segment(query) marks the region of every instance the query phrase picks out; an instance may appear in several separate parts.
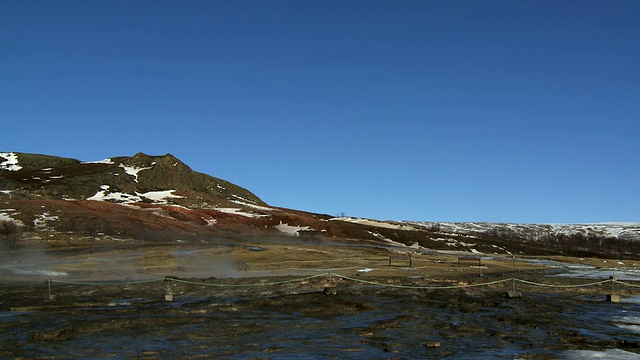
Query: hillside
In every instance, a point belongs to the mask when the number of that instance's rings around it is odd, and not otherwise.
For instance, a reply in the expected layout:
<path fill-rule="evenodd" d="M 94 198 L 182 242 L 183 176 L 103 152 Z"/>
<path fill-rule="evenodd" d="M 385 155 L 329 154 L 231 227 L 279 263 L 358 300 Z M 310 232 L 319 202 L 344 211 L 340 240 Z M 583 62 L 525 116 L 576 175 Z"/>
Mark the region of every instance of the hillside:
<path fill-rule="evenodd" d="M 242 202 L 255 205 L 266 205 L 259 198 L 247 190 L 225 181 L 208 175 L 196 172 L 170 154 L 162 156 L 150 156 L 140 153 L 132 157 L 118 157 L 92 162 L 82 162 L 78 160 L 41 155 L 14 153 L 2 153 L 0 157 L 0 168 L 1 172 L 0 185 L 5 192 L 10 191 L 14 197 L 26 199 L 73 200 L 104 200 L 120 203 L 170 203 L 187 207 L 226 206 L 234 202 Z"/>
<path fill-rule="evenodd" d="M 131 157 L 117 157 L 91 162 L 45 155 L 18 153 L 0 153 L 0 235 L 9 246 L 19 246 L 20 242 L 37 241 L 52 246 L 72 246 L 101 241 L 129 239 L 161 242 L 230 243 L 246 241 L 312 242 L 327 241 L 354 244 L 366 244 L 406 252 L 459 251 L 471 253 L 527 255 L 556 254 L 587 256 L 636 257 L 640 252 L 640 224 L 540 225 L 473 223 L 396 222 L 332 216 L 270 206 L 249 190 L 215 177 L 194 171 L 172 155 L 154 156 L 139 153 Z"/>

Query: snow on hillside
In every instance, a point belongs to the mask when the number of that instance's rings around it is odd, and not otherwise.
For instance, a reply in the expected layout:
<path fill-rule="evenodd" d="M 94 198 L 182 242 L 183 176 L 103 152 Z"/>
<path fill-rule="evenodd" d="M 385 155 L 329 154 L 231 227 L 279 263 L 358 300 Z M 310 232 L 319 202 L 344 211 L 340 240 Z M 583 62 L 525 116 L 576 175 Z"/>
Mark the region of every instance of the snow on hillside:
<path fill-rule="evenodd" d="M 556 224 L 550 224 L 556 234 L 565 234 L 570 235 L 576 232 L 585 235 L 597 235 L 622 239 L 640 239 L 640 223 L 603 223 L 599 224 L 582 224 L 578 225 Z"/>
<path fill-rule="evenodd" d="M 140 171 L 147 170 L 154 168 L 152 167 L 157 163 L 153 162 L 151 167 L 143 167 L 127 166 L 123 164 L 119 164 L 119 167 L 124 169 L 125 173 L 134 177 L 134 182 L 138 183 L 138 175 Z"/>
<path fill-rule="evenodd" d="M 367 219 L 362 218 L 346 217 L 339 217 L 337 218 L 328 219 L 331 221 L 341 221 L 370 226 L 378 227 L 383 228 L 401 230 L 417 230 L 412 225 L 394 222 L 383 221 Z"/>
<path fill-rule="evenodd" d="M 15 220 L 12 216 L 16 211 L 16 209 L 0 209 L 0 221 L 3 221 L 12 222 L 20 226 L 24 226 L 24 224 L 19 220 Z"/>
<path fill-rule="evenodd" d="M 81 164 L 110 164 L 108 165 L 114 164 L 114 163 L 111 158 L 107 158 L 107 159 L 96 161 L 85 162 L 81 162 Z"/>
<path fill-rule="evenodd" d="M 244 207 L 248 207 L 261 211 L 271 211 L 275 210 L 273 208 L 264 206 L 256 205 L 254 201 L 247 199 L 244 198 L 234 194 L 231 194 L 231 196 L 240 200 L 230 200 L 230 202 L 240 205 Z"/>
<path fill-rule="evenodd" d="M 288 234 L 292 236 L 300 236 L 299 231 L 311 231 L 314 229 L 312 229 L 308 226 L 292 226 L 287 223 L 282 223 L 282 221 L 281 220 L 279 225 L 273 226 L 279 231 Z"/>
<path fill-rule="evenodd" d="M 0 162 L 0 170 L 14 171 L 18 171 L 22 169 L 22 168 L 23 167 L 18 164 L 18 159 L 17 154 L 16 154 L 12 152 L 8 153 L 0 152 L 0 159 L 4 158 L 4 161 Z"/>
<path fill-rule="evenodd" d="M 181 196 L 172 194 L 176 191 L 174 190 L 151 191 L 144 193 L 138 193 L 137 191 L 135 195 L 119 192 L 110 192 L 110 185 L 102 185 L 100 190 L 94 195 L 86 199 L 88 200 L 101 201 L 112 201 L 120 203 L 129 203 L 142 202 L 144 198 L 151 201 L 152 203 L 161 204 L 167 204 L 167 199 L 174 198 L 184 198 Z"/>
<path fill-rule="evenodd" d="M 241 204 L 245 204 L 248 206 L 256 206 L 254 201 L 247 199 L 235 194 L 231 194 L 231 196 L 239 200 L 232 200 L 230 201 L 235 202 Z M 268 210 L 272 210 L 269 208 L 261 207 Z M 217 184 L 215 185 L 219 187 L 219 185 Z"/>
<path fill-rule="evenodd" d="M 49 226 L 49 222 L 60 220 L 58 215 L 52 215 L 48 212 L 44 212 L 36 217 L 37 218 L 33 220 L 34 227 L 39 230 L 42 231 L 50 231 L 54 229 L 52 226 Z"/>
<path fill-rule="evenodd" d="M 259 214 L 247 212 L 240 208 L 232 208 L 214 207 L 213 210 L 224 213 L 238 215 L 250 218 L 257 218 L 269 216 L 267 215 Z"/>
<path fill-rule="evenodd" d="M 331 221 L 341 221 L 383 228 L 412 231 L 423 230 L 429 230 L 444 234 L 457 234 L 472 238 L 477 235 L 494 235 L 516 237 L 537 240 L 552 236 L 563 235 L 569 236 L 576 235 L 582 235 L 586 237 L 593 237 L 614 238 L 628 240 L 640 240 L 640 223 L 605 223 L 583 224 L 519 224 L 472 222 L 451 222 L 383 221 L 349 217 L 332 218 Z"/>
<path fill-rule="evenodd" d="M 430 222 L 405 222 L 415 226 L 420 226 L 431 229 L 438 229 L 439 232 L 472 235 L 477 234 L 509 236 L 537 240 L 551 236 L 564 235 L 568 236 L 577 235 L 582 235 L 586 237 L 594 237 L 613 238 L 629 240 L 640 240 L 640 223 L 605 223 L 583 224 L 518 224 L 496 223 L 474 223 Z"/>

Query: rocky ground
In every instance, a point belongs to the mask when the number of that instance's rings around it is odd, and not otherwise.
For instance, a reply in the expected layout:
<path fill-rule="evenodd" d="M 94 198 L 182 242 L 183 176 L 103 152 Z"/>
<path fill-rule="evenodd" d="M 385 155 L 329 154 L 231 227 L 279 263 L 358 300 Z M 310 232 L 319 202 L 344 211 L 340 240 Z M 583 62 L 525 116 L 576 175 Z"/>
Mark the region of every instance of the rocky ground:
<path fill-rule="evenodd" d="M 509 258 L 460 259 L 460 254 L 414 254 L 410 257 L 390 253 L 388 249 L 338 244 L 253 243 L 211 246 L 172 244 L 129 243 L 116 246 L 106 243 L 88 248 L 33 248 L 3 251 L 2 283 L 0 287 L 0 358 L 158 358 L 267 358 L 271 359 L 302 358 L 433 358 L 468 359 L 501 358 L 571 358 L 589 351 L 621 357 L 640 356 L 638 288 L 616 285 L 615 292 L 623 298 L 619 303 L 605 301 L 612 288 L 610 282 L 589 286 L 561 287 L 592 283 L 597 280 L 555 276 L 569 263 L 587 265 L 595 269 L 608 266 L 613 260 L 599 259 L 555 258 L 563 267 Z M 513 278 L 559 287 L 540 286 L 509 280 Z"/>

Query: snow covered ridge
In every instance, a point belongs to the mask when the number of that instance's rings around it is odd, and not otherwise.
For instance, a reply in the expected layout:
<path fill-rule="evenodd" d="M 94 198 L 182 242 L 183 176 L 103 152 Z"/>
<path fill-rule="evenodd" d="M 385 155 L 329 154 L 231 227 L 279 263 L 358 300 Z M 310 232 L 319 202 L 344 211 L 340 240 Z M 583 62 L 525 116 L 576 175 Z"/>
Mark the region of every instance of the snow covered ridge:
<path fill-rule="evenodd" d="M 23 167 L 18 164 L 18 155 L 12 152 L 8 153 L 0 152 L 0 160 L 4 159 L 4 160 L 0 162 L 0 170 L 14 171 L 18 171 L 22 169 L 22 168 Z"/>
<path fill-rule="evenodd" d="M 458 234 L 470 237 L 481 235 L 504 236 L 534 240 L 539 240 L 560 235 L 569 236 L 577 235 L 587 237 L 615 238 L 626 240 L 640 240 L 640 223 L 605 223 L 583 224 L 518 224 L 471 222 L 464 223 L 452 222 L 386 221 L 348 217 L 331 218 L 330 221 L 342 221 L 383 228 L 410 231 L 420 231 L 429 230 L 444 234 Z"/>
<path fill-rule="evenodd" d="M 540 240 L 551 237 L 564 236 L 577 236 L 607 238 L 613 238 L 627 240 L 640 240 L 640 223 L 605 223 L 583 224 L 523 224 L 489 223 L 472 222 L 466 223 L 438 222 L 403 222 L 411 225 L 433 230 L 443 233 L 452 233 L 470 235 L 482 235 L 503 236 L 533 240 Z"/>
<path fill-rule="evenodd" d="M 81 162 L 81 164 L 107 164 L 111 165 L 115 163 L 113 161 L 111 158 L 107 158 L 107 159 L 96 161 L 85 162 Z"/>

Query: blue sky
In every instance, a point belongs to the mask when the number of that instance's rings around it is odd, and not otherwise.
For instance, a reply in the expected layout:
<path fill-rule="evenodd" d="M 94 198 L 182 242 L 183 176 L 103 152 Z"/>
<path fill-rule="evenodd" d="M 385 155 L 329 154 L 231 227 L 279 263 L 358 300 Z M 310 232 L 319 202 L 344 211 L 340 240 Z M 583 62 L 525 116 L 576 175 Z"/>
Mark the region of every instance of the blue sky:
<path fill-rule="evenodd" d="M 142 152 L 154 155 L 172 153 L 194 169 L 227 180 L 249 189 L 269 204 L 320 213 L 397 220 L 568 223 L 640 220 L 640 1 L 55 1 L 3 0 L 0 5 L 0 150 L 48 154 L 90 161 Z"/>

